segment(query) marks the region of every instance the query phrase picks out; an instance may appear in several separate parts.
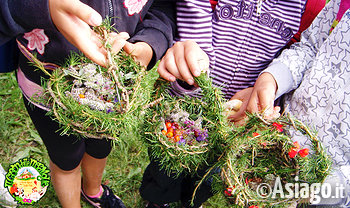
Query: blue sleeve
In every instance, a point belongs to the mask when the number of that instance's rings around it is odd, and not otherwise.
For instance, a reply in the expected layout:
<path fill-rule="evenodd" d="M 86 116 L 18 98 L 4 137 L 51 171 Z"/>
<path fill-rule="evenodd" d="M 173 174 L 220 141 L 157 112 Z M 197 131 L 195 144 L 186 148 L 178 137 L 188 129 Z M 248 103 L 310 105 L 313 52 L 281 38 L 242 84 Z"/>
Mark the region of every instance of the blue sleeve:
<path fill-rule="evenodd" d="M 152 6 L 142 22 L 137 26 L 135 35 L 128 41 L 133 42 L 145 42 L 149 44 L 152 48 L 154 53 L 153 57 L 149 66 L 150 67 L 154 66 L 157 61 L 163 56 L 168 48 L 172 46 L 174 34 L 176 29 L 175 16 L 175 6 L 176 0 L 155 0 Z"/>
<path fill-rule="evenodd" d="M 35 28 L 43 28 L 54 27 L 50 16 L 49 9 L 48 0 L 0 0 L 0 46 L 6 42 L 16 36 L 23 33 L 28 32 Z"/>

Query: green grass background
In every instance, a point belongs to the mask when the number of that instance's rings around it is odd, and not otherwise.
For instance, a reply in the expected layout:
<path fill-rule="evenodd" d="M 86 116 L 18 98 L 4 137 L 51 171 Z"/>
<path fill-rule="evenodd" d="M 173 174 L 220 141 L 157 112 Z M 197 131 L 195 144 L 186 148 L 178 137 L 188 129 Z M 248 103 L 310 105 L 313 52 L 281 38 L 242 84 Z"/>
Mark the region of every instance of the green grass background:
<path fill-rule="evenodd" d="M 21 91 L 18 87 L 14 73 L 8 73 L 4 74 L 0 74 L 0 163 L 7 172 L 9 165 L 24 157 L 32 157 L 45 164 L 48 165 L 48 156 L 45 148 L 27 113 L 23 104 Z M 144 207 L 146 203 L 141 198 L 138 191 L 142 178 L 143 172 L 149 161 L 146 149 L 137 138 L 140 132 L 129 132 L 128 142 L 118 143 L 113 149 L 108 158 L 107 166 L 104 171 L 103 182 L 109 186 L 121 197 L 128 208 L 140 208 Z M 61 207 L 51 184 L 48 190 L 44 197 L 36 204 L 32 206 L 18 206 L 21 207 Z M 210 199 L 205 203 L 203 207 L 211 208 L 220 207 L 228 207 L 222 195 L 218 194 Z M 82 202 L 82 207 L 90 207 L 87 203 Z M 170 207 L 181 207 L 176 202 Z"/>

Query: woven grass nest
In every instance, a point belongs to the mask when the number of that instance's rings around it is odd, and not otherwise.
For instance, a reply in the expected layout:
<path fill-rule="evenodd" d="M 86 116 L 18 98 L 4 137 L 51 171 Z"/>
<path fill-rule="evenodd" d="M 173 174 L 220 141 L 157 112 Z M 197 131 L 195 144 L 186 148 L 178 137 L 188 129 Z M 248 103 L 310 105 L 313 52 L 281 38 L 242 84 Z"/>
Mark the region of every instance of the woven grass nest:
<path fill-rule="evenodd" d="M 161 167 L 169 173 L 177 175 L 181 173 L 193 173 L 208 162 L 212 156 L 212 153 L 221 152 L 213 150 L 221 147 L 218 144 L 223 142 L 225 124 L 223 115 L 222 100 L 220 90 L 212 86 L 211 81 L 205 73 L 203 73 L 195 79 L 201 89 L 202 98 L 184 96 L 182 97 L 172 96 L 169 92 L 169 83 L 159 79 L 156 83 L 155 92 L 152 97 L 153 104 L 146 112 L 143 130 L 145 134 L 146 142 L 150 150 L 151 155 L 155 160 L 159 162 Z"/>
<path fill-rule="evenodd" d="M 127 129 L 136 127 L 140 124 L 140 120 L 135 118 L 139 117 L 143 106 L 147 105 L 155 79 L 146 70 L 133 60 L 133 58 L 122 51 L 117 54 L 112 53 L 108 35 L 112 28 L 107 22 L 94 29 L 101 35 L 101 40 L 107 52 L 108 62 L 106 69 L 93 63 L 81 54 L 72 54 L 65 66 L 57 68 L 50 73 L 46 70 L 45 64 L 34 58 L 34 65 L 48 75 L 49 79 L 44 82 L 43 86 L 46 92 L 45 100 L 39 102 L 45 102 L 50 108 L 49 114 L 55 120 L 59 122 L 62 128 L 62 134 L 75 134 L 84 137 L 99 139 L 108 138 L 106 139 L 118 140 L 119 136 Z"/>
<path fill-rule="evenodd" d="M 307 195 L 303 195 L 302 184 L 297 188 L 292 187 L 293 193 L 297 193 L 294 197 L 281 197 L 281 194 L 273 194 L 274 185 L 282 185 L 285 196 L 289 193 L 285 189 L 285 183 L 301 184 L 306 182 L 309 186 L 313 183 L 322 183 L 329 173 L 331 165 L 331 161 L 317 137 L 315 132 L 311 131 L 306 125 L 288 115 L 283 115 L 274 120 L 264 120 L 260 114 L 248 114 L 249 119 L 245 125 L 233 130 L 230 134 L 228 139 L 232 145 L 227 146 L 226 152 L 227 154 L 221 164 L 221 171 L 216 189 L 225 195 L 230 203 L 243 207 L 291 207 L 296 204 L 308 202 L 308 198 L 302 197 Z M 310 144 L 309 148 L 300 146 L 298 141 L 298 137 L 291 138 L 290 131 L 296 131 L 301 135 L 306 136 Z"/>

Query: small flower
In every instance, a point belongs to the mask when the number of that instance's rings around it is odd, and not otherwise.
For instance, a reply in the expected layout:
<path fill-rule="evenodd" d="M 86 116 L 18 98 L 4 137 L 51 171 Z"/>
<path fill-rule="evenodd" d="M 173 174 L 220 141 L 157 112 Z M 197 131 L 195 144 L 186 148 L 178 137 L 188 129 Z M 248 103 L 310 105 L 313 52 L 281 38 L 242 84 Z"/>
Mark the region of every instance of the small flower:
<path fill-rule="evenodd" d="M 290 158 L 294 158 L 299 152 L 300 157 L 305 157 L 309 154 L 309 150 L 310 149 L 306 148 L 300 150 L 300 146 L 298 142 L 296 140 L 294 143 L 293 141 L 293 146 L 288 153 L 290 157 Z"/>
<path fill-rule="evenodd" d="M 163 129 L 161 132 L 165 137 L 167 133 L 167 131 Z"/>
<path fill-rule="evenodd" d="M 189 128 L 189 127 L 194 125 L 194 121 L 188 120 L 187 120 L 183 122 L 185 123 L 184 124 Z"/>
<path fill-rule="evenodd" d="M 171 127 L 166 129 L 168 130 L 166 131 L 174 133 L 174 129 Z"/>
<path fill-rule="evenodd" d="M 194 135 L 196 138 L 199 137 L 200 133 L 200 130 L 196 129 L 194 131 Z"/>
<path fill-rule="evenodd" d="M 282 130 L 283 125 L 281 124 L 279 124 L 275 122 L 274 121 L 273 126 L 277 128 L 275 129 L 280 132 L 283 132 L 283 128 Z"/>
<path fill-rule="evenodd" d="M 175 135 L 177 135 L 181 136 L 182 135 L 182 131 L 177 129 L 175 131 Z"/>
<path fill-rule="evenodd" d="M 259 207 L 255 205 L 252 205 L 248 208 L 259 208 Z"/>
<path fill-rule="evenodd" d="M 166 125 L 167 128 L 171 128 L 172 125 L 171 122 L 167 122 Z"/>
<path fill-rule="evenodd" d="M 186 144 L 186 140 L 183 138 L 181 138 L 178 143 L 182 145 L 185 145 Z"/>
<path fill-rule="evenodd" d="M 173 137 L 173 132 L 168 132 L 166 136 L 169 138 Z"/>
<path fill-rule="evenodd" d="M 309 149 L 307 148 L 305 148 L 303 149 L 298 152 L 301 157 L 306 157 L 309 153 Z"/>
<path fill-rule="evenodd" d="M 254 137 L 260 136 L 260 134 L 256 132 L 255 132 L 251 135 Z"/>
<path fill-rule="evenodd" d="M 299 145 L 298 141 L 294 141 L 296 142 L 293 142 L 294 148 L 292 149 L 299 150 L 300 149 L 300 145 Z"/>
<path fill-rule="evenodd" d="M 176 135 L 174 138 L 174 142 L 179 142 L 180 141 L 180 137 L 182 136 Z"/>
<path fill-rule="evenodd" d="M 292 150 L 288 152 L 289 157 L 292 158 L 293 158 L 297 155 L 298 151 L 294 150 Z"/>
<path fill-rule="evenodd" d="M 248 177 L 246 177 L 245 182 L 248 186 L 249 182 L 251 182 L 253 180 L 248 178 Z"/>
<path fill-rule="evenodd" d="M 198 137 L 196 137 L 196 140 L 199 142 L 206 140 L 206 139 L 208 136 L 208 135 L 207 131 L 202 131 L 204 132 L 199 133 Z"/>
<path fill-rule="evenodd" d="M 232 188 L 226 188 L 226 190 L 224 192 L 226 196 L 232 196 Z"/>
<path fill-rule="evenodd" d="M 261 144 L 264 148 L 265 146 L 266 148 L 267 144 L 266 142 L 262 142 Z"/>

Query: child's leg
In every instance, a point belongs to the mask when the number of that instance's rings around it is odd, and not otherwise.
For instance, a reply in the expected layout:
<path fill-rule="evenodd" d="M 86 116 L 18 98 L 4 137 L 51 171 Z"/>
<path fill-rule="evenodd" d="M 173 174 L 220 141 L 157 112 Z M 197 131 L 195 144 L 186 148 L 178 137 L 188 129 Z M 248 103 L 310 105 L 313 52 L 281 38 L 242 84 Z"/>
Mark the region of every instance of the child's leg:
<path fill-rule="evenodd" d="M 81 168 L 82 166 L 83 180 L 83 187 L 84 193 L 89 196 L 93 196 L 99 193 L 102 180 L 103 172 L 107 161 L 107 157 L 111 151 L 112 147 L 112 143 L 111 140 L 103 139 L 85 139 L 85 153 L 82 159 Z"/>
<path fill-rule="evenodd" d="M 143 199 L 150 202 L 160 205 L 180 201 L 181 199 L 181 189 L 183 177 L 183 174 L 176 178 L 166 175 L 165 171 L 161 170 L 157 162 L 151 160 L 150 164 L 147 167 L 144 173 L 140 189 L 140 193 Z"/>
<path fill-rule="evenodd" d="M 93 157 L 86 153 L 85 152 L 82 162 L 81 167 L 82 165 L 83 179 L 83 187 L 84 193 L 85 193 L 90 196 L 92 196 L 98 194 L 100 190 L 100 184 L 101 186 L 103 172 L 106 165 L 107 158 L 99 159 Z"/>
<path fill-rule="evenodd" d="M 96 178 L 93 184 L 99 183 L 97 188 L 100 188 L 102 173 L 105 166 L 105 159 L 111 150 L 111 146 L 110 141 L 93 139 L 78 138 L 74 136 L 61 136 L 59 132 L 59 124 L 46 115 L 46 111 L 29 105 L 27 100 L 24 97 L 24 102 L 28 112 L 35 126 L 47 149 L 50 159 L 51 178 L 52 178 L 54 188 L 61 204 L 64 207 L 80 207 L 81 179 L 81 162 L 84 156 L 88 153 L 91 155 L 84 166 L 86 170 L 89 161 L 96 172 L 90 171 L 91 174 L 87 174 L 88 178 Z M 100 166 L 100 168 L 96 168 L 94 161 Z M 97 186 L 88 184 L 92 187 Z M 93 189 L 89 191 L 94 192 Z M 97 158 L 95 160 L 91 158 Z"/>
<path fill-rule="evenodd" d="M 72 208 L 79 208 L 80 206 L 80 194 L 81 180 L 80 165 L 74 169 L 72 170 L 67 171 L 63 170 L 56 165 L 51 161 L 50 162 L 51 180 L 60 203 L 63 208 L 67 207 Z"/>
<path fill-rule="evenodd" d="M 197 176 L 193 177 L 189 175 L 181 174 L 175 178 L 173 174 L 169 176 L 164 170 L 161 170 L 159 164 L 155 161 L 151 160 L 144 173 L 142 183 L 140 189 L 140 193 L 143 199 L 156 204 L 159 205 L 167 204 L 168 203 L 181 201 L 182 205 L 187 208 L 194 208 L 198 207 L 212 196 L 211 185 L 207 180 L 203 182 L 199 189 L 197 190 L 196 195 L 194 199 L 194 204 L 195 205 L 191 206 L 192 195 L 196 187 L 197 183 L 206 172 L 206 168 L 202 170 L 198 171 Z"/>
<path fill-rule="evenodd" d="M 183 207 L 188 208 L 197 208 L 199 207 L 213 195 L 212 191 L 211 184 L 208 180 L 203 181 L 196 191 L 196 194 L 193 200 L 193 206 L 191 203 L 192 198 L 195 190 L 199 181 L 201 180 L 203 175 L 205 174 L 204 170 L 199 170 L 197 174 L 199 175 L 195 176 L 189 176 L 185 177 L 182 183 L 182 191 L 181 200 Z"/>

